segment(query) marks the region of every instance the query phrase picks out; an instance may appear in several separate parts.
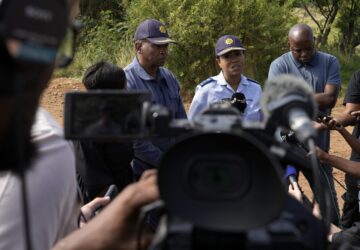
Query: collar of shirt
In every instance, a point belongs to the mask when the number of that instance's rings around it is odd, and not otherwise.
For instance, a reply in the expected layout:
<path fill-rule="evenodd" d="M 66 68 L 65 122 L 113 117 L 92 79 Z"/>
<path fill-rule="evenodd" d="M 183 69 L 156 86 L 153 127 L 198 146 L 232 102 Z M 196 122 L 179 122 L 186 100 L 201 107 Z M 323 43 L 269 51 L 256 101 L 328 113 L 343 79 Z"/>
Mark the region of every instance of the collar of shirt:
<path fill-rule="evenodd" d="M 159 81 L 163 79 L 165 77 L 162 74 L 161 70 L 162 69 L 158 68 L 157 73 L 157 77 L 155 78 L 147 73 L 143 67 L 140 64 L 137 58 L 138 57 L 135 57 L 132 63 L 137 74 L 141 79 L 146 80 L 154 80 Z"/>
<path fill-rule="evenodd" d="M 292 52 L 288 52 L 290 53 L 290 56 L 296 66 L 299 68 L 305 65 L 314 66 L 315 66 L 318 60 L 318 52 L 316 51 L 314 55 L 310 61 L 308 63 L 304 64 L 297 61 L 292 54 Z"/>
<path fill-rule="evenodd" d="M 222 85 L 228 86 L 232 89 L 225 79 L 223 75 L 223 74 L 222 70 L 218 75 L 214 77 L 214 80 L 218 81 L 217 82 L 217 84 Z M 246 77 L 243 75 L 241 75 L 240 83 L 238 87 L 237 91 L 239 91 L 240 87 L 245 85 L 249 85 L 249 84 Z"/>

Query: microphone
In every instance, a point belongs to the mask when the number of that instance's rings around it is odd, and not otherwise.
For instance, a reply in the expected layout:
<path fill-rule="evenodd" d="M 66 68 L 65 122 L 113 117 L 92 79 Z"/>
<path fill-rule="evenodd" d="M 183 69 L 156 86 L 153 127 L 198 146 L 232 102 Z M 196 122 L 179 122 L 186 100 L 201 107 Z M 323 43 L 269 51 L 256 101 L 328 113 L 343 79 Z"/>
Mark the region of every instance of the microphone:
<path fill-rule="evenodd" d="M 232 95 L 230 103 L 231 103 L 231 105 L 237 109 L 243 114 L 247 106 L 246 99 L 245 95 L 244 94 L 240 92 L 237 92 Z"/>
<path fill-rule="evenodd" d="M 302 79 L 288 74 L 284 74 L 267 80 L 261 100 L 261 105 L 263 113 L 268 122 L 275 123 L 276 126 L 281 126 L 293 130 L 297 139 L 301 142 L 306 142 L 308 139 L 317 137 L 316 130 L 314 129 L 312 121 L 317 113 L 317 105 L 314 98 L 314 93 L 310 86 Z"/>
<path fill-rule="evenodd" d="M 298 175 L 297 171 L 294 166 L 289 165 L 286 167 L 285 174 L 285 180 L 289 180 L 289 182 L 292 186 L 295 183 L 297 183 L 297 175 Z"/>

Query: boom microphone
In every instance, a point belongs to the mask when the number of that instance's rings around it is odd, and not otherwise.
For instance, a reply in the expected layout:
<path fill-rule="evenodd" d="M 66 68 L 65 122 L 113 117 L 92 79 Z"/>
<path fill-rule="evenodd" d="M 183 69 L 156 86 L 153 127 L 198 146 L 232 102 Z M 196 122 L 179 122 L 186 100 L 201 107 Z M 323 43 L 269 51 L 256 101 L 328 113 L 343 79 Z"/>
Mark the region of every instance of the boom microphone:
<path fill-rule="evenodd" d="M 316 132 L 311 121 L 314 119 L 317 112 L 317 105 L 314 98 L 314 94 L 312 88 L 302 79 L 288 74 L 284 74 L 267 80 L 261 101 L 261 105 L 263 113 L 268 122 L 274 123 L 277 126 L 281 126 L 290 129 L 294 131 L 297 139 L 301 142 L 304 142 L 311 138 L 316 138 Z"/>

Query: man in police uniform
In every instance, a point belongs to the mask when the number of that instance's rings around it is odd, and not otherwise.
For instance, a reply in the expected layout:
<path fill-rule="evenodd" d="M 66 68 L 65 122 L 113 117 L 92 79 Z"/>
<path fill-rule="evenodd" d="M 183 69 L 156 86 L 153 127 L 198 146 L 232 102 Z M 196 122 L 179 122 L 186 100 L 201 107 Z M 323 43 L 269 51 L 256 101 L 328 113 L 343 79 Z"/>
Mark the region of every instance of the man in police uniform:
<path fill-rule="evenodd" d="M 193 98 L 188 115 L 189 119 L 193 119 L 196 115 L 205 109 L 212 103 L 217 103 L 231 99 L 235 93 L 243 93 L 246 101 L 246 107 L 242 117 L 249 120 L 258 121 L 262 119 L 259 102 L 262 92 L 260 85 L 255 81 L 248 78 L 243 75 L 245 60 L 245 50 L 246 50 L 237 37 L 232 35 L 225 35 L 218 39 L 215 50 L 216 60 L 222 71 L 216 76 L 211 77 L 199 84 L 196 88 L 195 96 Z"/>
<path fill-rule="evenodd" d="M 177 119 L 186 118 L 186 113 L 181 99 L 179 83 L 171 71 L 163 67 L 166 61 L 168 53 L 168 43 L 176 43 L 169 36 L 164 24 L 157 20 L 153 19 L 148 19 L 139 24 L 136 30 L 134 38 L 135 42 L 136 56 L 131 64 L 125 67 L 124 71 L 126 75 L 128 89 L 133 90 L 148 90 L 152 95 L 152 103 L 162 105 L 168 107 L 171 113 L 171 119 Z M 144 170 L 157 166 L 160 158 L 165 149 L 175 142 L 175 137 L 159 137 L 152 140 L 138 140 L 134 142 L 135 158 L 133 162 L 133 167 L 135 178 L 139 178 Z"/>

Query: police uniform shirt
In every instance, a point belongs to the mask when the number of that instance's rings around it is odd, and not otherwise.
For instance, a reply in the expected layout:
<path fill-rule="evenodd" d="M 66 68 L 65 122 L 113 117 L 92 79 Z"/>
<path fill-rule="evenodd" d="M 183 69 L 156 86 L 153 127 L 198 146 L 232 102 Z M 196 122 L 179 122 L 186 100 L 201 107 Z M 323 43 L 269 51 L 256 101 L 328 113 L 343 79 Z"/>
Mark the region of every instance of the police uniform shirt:
<path fill-rule="evenodd" d="M 127 80 L 127 88 L 130 90 L 148 90 L 151 94 L 152 104 L 159 104 L 167 107 L 169 110 L 173 119 L 186 119 L 186 113 L 182 101 L 179 84 L 172 72 L 163 67 L 159 67 L 156 79 L 148 74 L 139 63 L 137 58 L 135 57 L 131 64 L 130 64 L 124 68 Z M 143 171 L 151 166 L 157 166 L 163 151 L 175 142 L 176 137 L 156 137 L 151 140 L 134 140 L 134 149 L 136 158 L 133 162 L 133 170 L 136 175 L 140 175 Z"/>
<path fill-rule="evenodd" d="M 192 119 L 198 114 L 207 108 L 210 104 L 214 103 L 218 103 L 232 98 L 232 96 L 235 92 L 231 86 L 227 83 L 221 71 L 218 76 L 211 77 L 207 79 L 201 83 L 196 87 L 196 91 L 189 109 L 188 118 Z M 254 121 L 259 121 L 263 118 L 260 109 L 260 100 L 262 92 L 261 87 L 257 82 L 248 78 L 243 75 L 241 75 L 240 83 L 237 88 L 236 92 L 240 92 L 244 94 L 246 99 L 247 106 L 244 112 L 243 117 L 244 119 Z"/>

